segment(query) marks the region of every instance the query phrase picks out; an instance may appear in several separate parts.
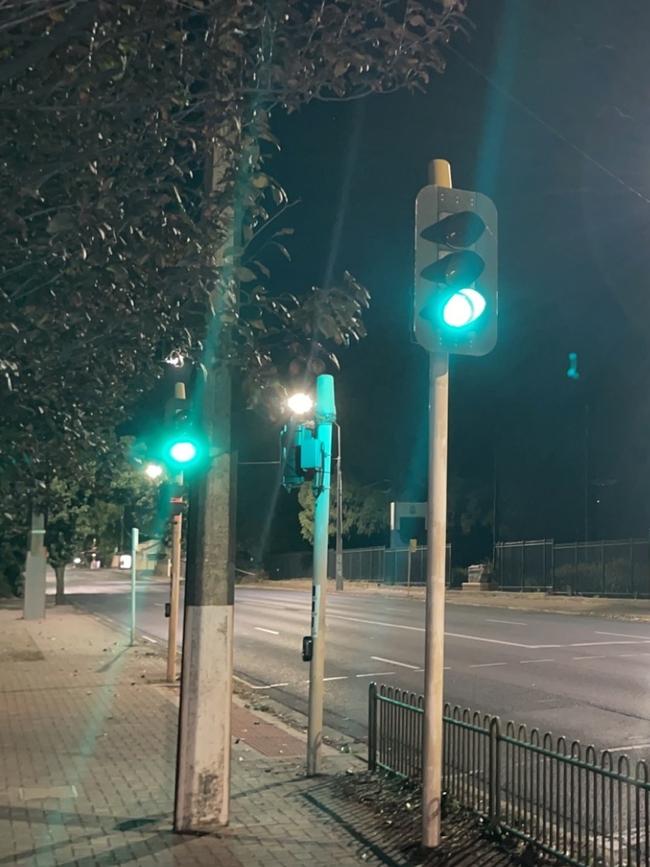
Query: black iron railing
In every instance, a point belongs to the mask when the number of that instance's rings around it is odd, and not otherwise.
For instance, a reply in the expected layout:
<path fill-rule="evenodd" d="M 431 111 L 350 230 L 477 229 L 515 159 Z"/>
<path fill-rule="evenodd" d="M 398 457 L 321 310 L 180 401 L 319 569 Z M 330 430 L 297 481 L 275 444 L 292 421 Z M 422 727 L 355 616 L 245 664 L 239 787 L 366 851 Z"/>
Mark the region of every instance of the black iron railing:
<path fill-rule="evenodd" d="M 625 755 L 618 756 L 560 738 L 508 722 L 504 726 L 498 718 L 445 705 L 443 725 L 443 786 L 448 795 L 498 826 L 577 867 L 650 867 L 650 777 L 647 763 L 641 760 L 633 765 Z M 371 683 L 369 707 L 369 769 L 382 769 L 418 781 L 422 773 L 423 696 Z"/>

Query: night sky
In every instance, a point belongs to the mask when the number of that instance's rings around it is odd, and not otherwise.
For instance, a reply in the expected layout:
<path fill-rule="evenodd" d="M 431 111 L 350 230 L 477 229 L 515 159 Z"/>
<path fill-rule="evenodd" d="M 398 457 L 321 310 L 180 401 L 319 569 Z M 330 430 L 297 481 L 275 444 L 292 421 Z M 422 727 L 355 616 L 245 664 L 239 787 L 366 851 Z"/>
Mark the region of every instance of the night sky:
<path fill-rule="evenodd" d="M 348 268 L 373 294 L 366 320 L 369 337 L 341 355 L 342 371 L 337 381 L 345 470 L 360 482 L 382 482 L 397 499 L 423 499 L 426 491 L 426 445 L 427 357 L 410 337 L 414 200 L 432 157 L 450 159 L 455 186 L 480 190 L 495 200 L 499 213 L 499 336 L 496 351 L 483 358 L 452 358 L 449 481 L 461 498 L 475 490 L 491 510 L 495 465 L 498 485 L 498 534 L 501 539 L 542 538 L 571 541 L 584 536 L 584 461 L 585 403 L 590 407 L 590 538 L 644 537 L 648 531 L 648 445 L 650 354 L 648 350 L 650 202 L 650 75 L 646 60 L 650 34 L 650 3 L 630 0 L 616 6 L 605 0 L 475 0 L 468 5 L 475 29 L 469 40 L 461 35 L 453 42 L 446 73 L 434 80 L 427 94 L 399 93 L 355 102 L 315 104 L 290 117 L 278 115 L 274 125 L 284 148 L 272 168 L 292 199 L 301 199 L 287 220 L 295 228 L 292 265 L 273 269 L 277 289 L 301 290 L 313 283 L 323 285 Z M 239 506 L 247 537 L 269 518 L 275 481 L 274 469 L 250 467 L 240 471 Z M 295 547 L 298 541 L 292 497 L 280 492 L 268 546 L 277 551 Z M 276 457 L 276 431 L 265 439 L 258 426 L 240 459 Z M 491 529 L 457 541 L 461 562 L 486 554 Z M 567 379 L 567 353 L 578 352 L 580 381 Z"/>

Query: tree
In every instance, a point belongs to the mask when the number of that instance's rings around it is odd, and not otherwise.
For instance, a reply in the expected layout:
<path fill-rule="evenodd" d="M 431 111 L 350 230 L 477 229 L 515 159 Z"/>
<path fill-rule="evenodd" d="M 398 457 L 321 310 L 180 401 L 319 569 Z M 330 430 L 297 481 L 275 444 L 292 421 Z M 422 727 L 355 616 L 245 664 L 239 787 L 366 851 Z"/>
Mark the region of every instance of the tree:
<path fill-rule="evenodd" d="M 62 4 L 57 0 L 17 3 L 0 13 L 5 42 L 0 59 L 0 100 L 6 133 L 0 146 L 0 397 L 4 406 L 0 428 L 0 455 L 7 460 L 3 478 L 37 480 L 43 478 L 43 442 L 55 463 L 71 469 L 106 445 L 107 433 L 159 374 L 161 359 L 174 347 L 208 365 L 226 365 L 245 377 L 247 394 L 256 402 L 277 389 L 282 370 L 295 356 L 331 358 L 321 340 L 342 344 L 363 332 L 359 315 L 368 298 L 348 274 L 342 284 L 298 297 L 268 292 L 269 259 L 288 254 L 281 237 L 291 231 L 279 221 L 287 196 L 263 168 L 266 156 L 275 145 L 269 114 L 281 107 L 290 111 L 312 100 L 336 100 L 426 84 L 430 72 L 445 68 L 441 50 L 450 33 L 462 25 L 464 3 L 409 3 L 405 12 L 382 0 L 313 3 L 290 0 L 259 4 L 246 0 L 203 0 Z"/>
<path fill-rule="evenodd" d="M 55 604 L 63 604 L 65 593 L 65 567 L 84 546 L 87 525 L 83 520 L 88 517 L 90 489 L 82 483 L 72 482 L 55 477 L 48 483 L 47 498 L 47 518 L 45 542 L 48 561 L 55 571 L 56 585 Z"/>
<path fill-rule="evenodd" d="M 343 491 L 342 532 L 343 538 L 358 537 L 366 539 L 378 535 L 388 528 L 388 503 L 386 494 L 375 485 L 361 485 L 352 481 L 344 480 Z M 302 538 L 313 544 L 314 497 L 311 483 L 304 483 L 299 490 L 298 497 L 301 508 L 298 516 Z M 333 487 L 330 492 L 330 517 L 328 531 L 330 537 L 336 536 L 336 492 Z"/>
<path fill-rule="evenodd" d="M 131 523 L 143 530 L 143 536 L 154 535 L 165 538 L 167 515 L 159 512 L 160 486 L 146 478 L 139 468 L 132 465 L 128 457 L 130 442 L 114 443 L 109 457 L 104 456 L 87 465 L 84 475 L 79 479 L 52 475 L 38 501 L 46 514 L 46 531 L 45 542 L 50 565 L 54 568 L 56 579 L 56 604 L 63 604 L 65 592 L 65 569 L 75 556 L 93 546 L 99 554 L 99 559 L 104 561 L 121 546 L 126 511 Z"/>

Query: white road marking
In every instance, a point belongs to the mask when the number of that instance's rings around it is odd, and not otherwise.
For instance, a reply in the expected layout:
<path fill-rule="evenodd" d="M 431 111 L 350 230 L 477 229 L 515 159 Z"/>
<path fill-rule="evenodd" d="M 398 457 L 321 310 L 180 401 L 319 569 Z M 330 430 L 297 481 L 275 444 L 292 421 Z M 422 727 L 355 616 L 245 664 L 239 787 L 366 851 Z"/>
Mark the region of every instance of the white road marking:
<path fill-rule="evenodd" d="M 331 676 L 329 677 L 324 677 L 323 680 L 325 682 L 343 680 L 348 679 L 348 676 Z"/>
<path fill-rule="evenodd" d="M 645 644 L 650 642 L 631 640 L 633 641 L 612 641 L 590 642 L 584 642 L 574 643 L 564 646 L 571 647 L 577 647 L 600 646 L 622 645 Z M 559 645 L 560 648 L 563 645 Z"/>
<path fill-rule="evenodd" d="M 338 614 L 328 613 L 328 619 L 338 619 L 353 622 L 387 627 L 421 632 L 425 631 L 424 627 L 420 627 L 390 623 L 382 621 L 369 620 L 365 619 L 350 617 Z"/>
<path fill-rule="evenodd" d="M 364 673 L 355 675 L 356 678 L 375 677 L 392 675 L 396 673 L 392 671 L 383 671 L 385 672 Z"/>
<path fill-rule="evenodd" d="M 275 635 L 281 634 L 277 631 L 271 629 L 255 626 L 254 629 L 262 632 Z"/>
<path fill-rule="evenodd" d="M 142 635 L 142 638 L 147 641 L 151 643 L 158 643 L 157 640 L 151 638 L 145 635 Z"/>
<path fill-rule="evenodd" d="M 164 607 L 164 603 L 157 602 L 153 602 L 154 606 L 159 607 Z"/>
<path fill-rule="evenodd" d="M 386 658 L 375 656 L 371 656 L 370 658 L 376 661 L 380 661 L 406 668 L 413 670 L 417 670 L 420 668 L 418 666 L 409 664 Z"/>
<path fill-rule="evenodd" d="M 473 664 L 468 667 L 473 668 L 478 668 L 491 667 L 504 666 L 508 664 L 505 662 L 491 662 L 493 663 Z"/>
<path fill-rule="evenodd" d="M 588 656 L 576 656 L 572 658 L 575 661 L 586 660 L 601 659 L 605 659 L 609 657 L 602 655 L 590 655 Z"/>
<path fill-rule="evenodd" d="M 595 634 L 609 636 L 620 637 L 624 637 L 630 639 L 639 639 L 643 641 L 650 641 L 650 637 L 646 635 L 647 636 L 642 636 L 632 635 L 625 633 L 610 632 L 606 632 L 596 631 Z"/>
<path fill-rule="evenodd" d="M 513 625 L 522 626 L 528 625 L 524 622 L 512 621 L 506 620 L 492 619 L 486 618 L 486 622 L 501 624 Z"/>
<path fill-rule="evenodd" d="M 261 690 L 287 686 L 290 684 L 287 682 L 282 682 L 278 683 L 267 684 L 256 686 L 250 685 L 249 689 L 250 688 L 254 690 Z"/>
<path fill-rule="evenodd" d="M 606 751 L 611 753 L 618 752 L 626 752 L 632 750 L 634 750 L 650 748 L 650 743 L 645 743 L 641 744 L 633 744 L 612 748 L 607 749 Z"/>
<path fill-rule="evenodd" d="M 540 663 L 544 663 L 553 662 L 556 660 L 550 658 L 546 658 L 544 659 L 537 659 L 519 660 L 520 664 Z"/>

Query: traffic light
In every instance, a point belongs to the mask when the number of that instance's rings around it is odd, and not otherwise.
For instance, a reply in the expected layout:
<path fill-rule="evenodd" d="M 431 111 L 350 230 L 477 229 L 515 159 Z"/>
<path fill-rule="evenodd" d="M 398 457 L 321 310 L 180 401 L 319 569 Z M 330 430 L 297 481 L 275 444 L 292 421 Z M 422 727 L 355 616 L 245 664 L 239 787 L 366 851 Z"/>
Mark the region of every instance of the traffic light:
<path fill-rule="evenodd" d="M 312 481 L 316 490 L 320 487 L 323 462 L 323 454 L 322 445 L 315 432 L 314 427 L 307 424 L 294 425 L 290 424 L 283 427 L 281 431 L 281 458 L 283 469 L 283 485 L 288 491 L 301 486 L 306 481 Z"/>
<path fill-rule="evenodd" d="M 190 472 L 200 469 L 207 464 L 209 453 L 208 444 L 204 435 L 192 419 L 191 412 L 186 400 L 182 398 L 174 397 L 166 404 L 165 413 L 166 421 L 158 452 L 160 460 L 173 472 Z"/>
<path fill-rule="evenodd" d="M 497 213 L 493 202 L 481 193 L 431 185 L 420 189 L 416 201 L 415 275 L 413 329 L 416 341 L 429 351 L 478 356 L 486 354 L 495 347 L 497 335 Z"/>

